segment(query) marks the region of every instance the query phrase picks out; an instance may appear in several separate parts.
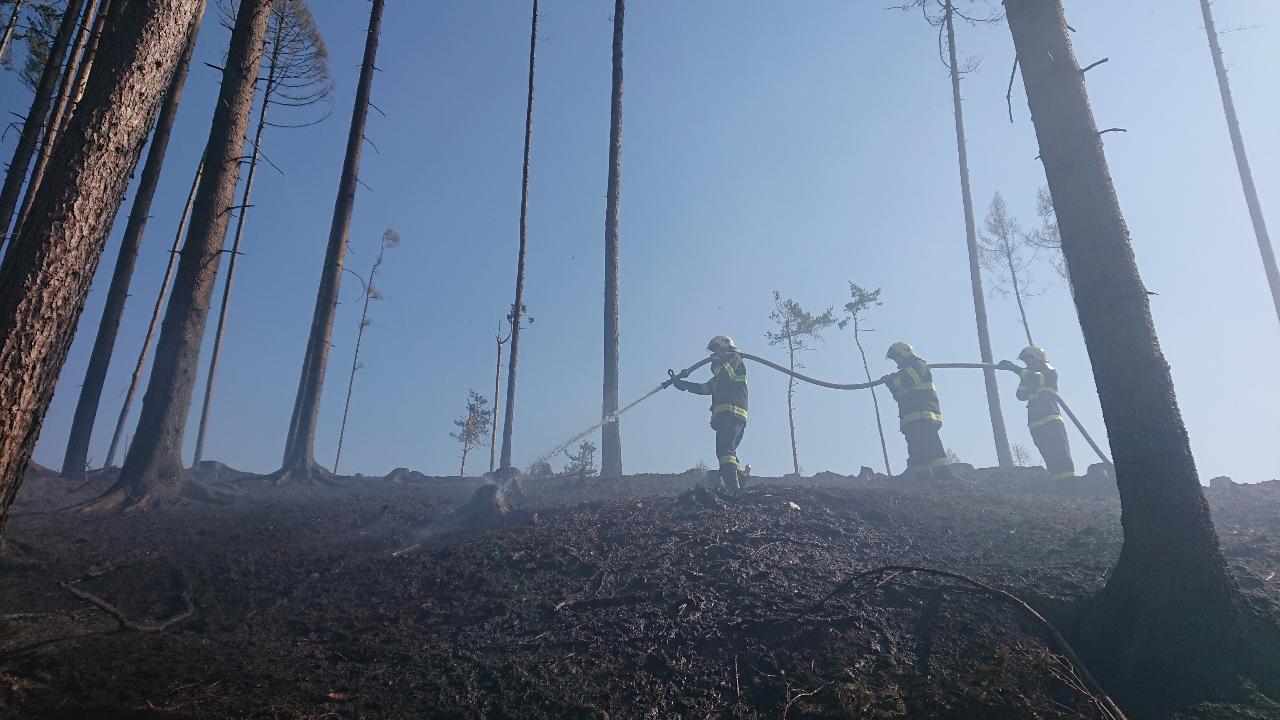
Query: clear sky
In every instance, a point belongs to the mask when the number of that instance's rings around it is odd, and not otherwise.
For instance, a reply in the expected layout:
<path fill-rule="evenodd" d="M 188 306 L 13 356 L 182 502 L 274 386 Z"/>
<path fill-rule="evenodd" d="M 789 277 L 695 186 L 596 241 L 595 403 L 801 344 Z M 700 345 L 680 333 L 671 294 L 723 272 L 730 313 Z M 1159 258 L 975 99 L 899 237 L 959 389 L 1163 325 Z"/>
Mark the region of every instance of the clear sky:
<path fill-rule="evenodd" d="M 906 338 L 934 361 L 977 361 L 948 75 L 938 58 L 936 33 L 916 14 L 885 10 L 882 0 L 736 1 L 632 0 L 627 14 L 621 219 L 622 397 L 624 403 L 700 357 L 709 336 L 729 333 L 748 351 L 782 359 L 763 339 L 774 288 L 815 310 L 846 302 L 848 280 L 884 289 L 871 337 L 873 373 L 889 372 L 883 347 Z M 471 388 L 492 393 L 495 326 L 511 302 L 516 250 L 530 3 L 501 0 L 389 0 L 379 61 L 368 135 L 380 151 L 366 150 L 351 236 L 350 269 L 365 272 L 388 225 L 404 236 L 385 264 L 352 404 L 342 470 L 378 475 L 402 465 L 436 475 L 456 472 L 457 444 L 448 436 Z M 1236 173 L 1196 0 L 1067 0 L 1081 64 L 1111 58 L 1087 76 L 1098 124 L 1130 131 L 1107 135 L 1107 153 L 1138 258 L 1201 473 L 1255 482 L 1280 476 L 1279 334 Z M 523 336 L 514 459 L 521 466 L 598 418 L 600 405 L 603 241 L 613 3 L 608 0 L 547 0 L 542 2 L 530 204 L 527 303 L 536 322 Z M 329 47 L 336 84 L 332 118 L 312 128 L 269 130 L 263 148 L 284 173 L 260 171 L 237 277 L 206 456 L 264 473 L 279 465 L 332 211 L 368 13 L 366 1 L 316 0 L 311 4 Z M 207 21 L 149 226 L 92 444 L 91 463 L 102 462 L 190 179 L 206 138 L 217 82 L 228 31 Z M 982 65 L 963 82 L 974 195 L 980 220 L 996 190 L 1025 224 L 1034 224 L 1034 199 L 1044 177 L 1019 79 L 1010 124 L 1004 99 L 1014 52 L 1006 26 L 959 26 L 958 43 Z M 1280 227 L 1280 5 L 1272 0 L 1218 0 L 1217 21 L 1223 43 L 1258 188 L 1273 227 Z M 802 386 L 797 407 L 801 461 L 806 473 L 881 465 L 869 395 Z M 623 418 L 626 471 L 677 471 L 715 460 L 704 400 L 667 390 Z M 1068 292 L 1042 258 L 1033 270 L 1040 293 L 1027 303 L 1033 331 L 1062 373 L 1061 392 L 1095 433 L 1103 430 L 1090 370 Z M 105 255 L 35 455 L 38 462 L 58 466 L 132 191 Z M 939 370 L 945 444 L 968 463 L 995 463 L 980 373 Z M 752 418 L 740 455 L 762 475 L 790 471 L 783 376 L 752 367 Z M 331 465 L 359 313 L 356 283 L 344 284 L 317 443 L 320 462 Z M 846 383 L 862 379 L 851 336 L 835 329 L 804 361 L 813 375 Z M 988 304 L 997 355 L 1013 357 L 1023 345 L 1014 300 L 993 294 Z M 1001 389 L 1011 438 L 1035 454 L 1008 375 Z M 7 72 L 0 80 L 0 112 L 24 112 L 30 96 Z M 901 470 L 906 449 L 887 417 L 894 470 Z M 1078 467 L 1091 459 L 1083 440 L 1072 434 Z M 190 452 L 198 413 L 198 391 L 187 438 Z M 0 148 L 7 160 L 15 140 L 10 131 Z"/>

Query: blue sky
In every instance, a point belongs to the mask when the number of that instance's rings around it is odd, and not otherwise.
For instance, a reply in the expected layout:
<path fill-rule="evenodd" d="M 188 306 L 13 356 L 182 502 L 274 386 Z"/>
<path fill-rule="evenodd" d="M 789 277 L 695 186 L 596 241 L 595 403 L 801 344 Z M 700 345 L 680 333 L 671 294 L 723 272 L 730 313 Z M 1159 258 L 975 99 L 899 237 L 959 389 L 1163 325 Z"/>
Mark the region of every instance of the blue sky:
<path fill-rule="evenodd" d="M 622 394 L 624 403 L 700 356 L 708 336 L 729 333 L 747 350 L 782 359 L 763 339 L 774 288 L 816 310 L 847 301 L 847 281 L 883 288 L 884 303 L 872 319 L 873 373 L 889 372 L 882 348 L 904 338 L 935 362 L 977 360 L 947 72 L 939 62 L 935 34 L 916 14 L 883 10 L 884 2 L 819 0 L 803 3 L 633 0 L 627 13 L 621 220 Z M 516 249 L 530 4 L 503 0 L 389 1 L 379 62 L 369 136 L 381 152 L 365 151 L 348 267 L 365 273 L 386 226 L 404 236 L 385 264 L 352 404 L 342 470 L 377 475 L 403 465 L 436 475 L 456 472 L 457 444 L 448 436 L 470 389 L 492 392 L 495 325 L 511 301 Z M 1277 358 L 1280 336 L 1237 178 L 1197 2 L 1069 0 L 1068 11 L 1081 64 L 1111 58 L 1088 76 L 1098 124 L 1130 131 L 1107 135 L 1107 151 L 1136 251 L 1201 473 L 1255 482 L 1280 476 Z M 537 322 L 524 334 L 514 455 L 521 466 L 594 421 L 600 408 L 603 230 L 610 91 L 611 1 L 547 0 L 542 6 L 530 205 L 527 303 Z M 336 86 L 332 118 L 312 128 L 269 130 L 263 147 L 284 173 L 260 171 L 237 275 L 206 456 L 249 470 L 269 472 L 279 463 L 327 235 L 367 19 L 367 2 L 319 0 L 312 5 L 330 51 Z M 187 188 L 205 139 L 219 77 L 201 63 L 219 63 L 228 32 L 210 21 L 204 29 L 138 268 L 92 444 L 91 462 L 102 462 Z M 1013 52 L 1007 27 L 958 27 L 961 52 L 982 62 L 963 82 L 975 202 L 980 220 L 994 191 L 1029 225 L 1043 174 L 1019 79 L 1010 124 L 1004 99 Z M 1217 19 L 1223 42 L 1260 195 L 1274 227 L 1280 222 L 1280 97 L 1274 92 L 1280 45 L 1280 5 L 1268 0 L 1218 0 Z M 801 387 L 798 396 L 799 450 L 804 471 L 853 472 L 881 461 L 869 395 Z M 715 458 L 703 400 L 669 390 L 623 418 L 626 471 L 678 471 Z M 1033 270 L 1040 293 L 1027 304 L 1034 331 L 1062 373 L 1061 391 L 1092 430 L 1104 431 L 1089 366 L 1067 291 L 1043 259 Z M 131 192 L 106 253 L 35 455 L 43 465 L 59 464 Z M 946 445 L 969 463 L 995 462 L 980 373 L 939 370 Z M 783 376 L 753 367 L 752 419 L 740 455 L 761 474 L 790 470 Z M 359 313 L 355 283 L 345 283 L 317 441 L 319 461 L 331 465 Z M 862 377 L 851 336 L 835 329 L 804 362 L 816 376 L 849 383 Z M 1023 345 L 1014 300 L 993 294 L 987 301 L 998 355 L 1013 357 Z M 1008 376 L 1002 388 L 1011 439 L 1035 454 Z M 7 72 L 0 80 L 0 112 L 23 112 L 30 97 Z M 900 471 L 906 449 L 893 431 L 889 454 Z M 1078 466 L 1091 458 L 1082 440 L 1072 437 Z"/>

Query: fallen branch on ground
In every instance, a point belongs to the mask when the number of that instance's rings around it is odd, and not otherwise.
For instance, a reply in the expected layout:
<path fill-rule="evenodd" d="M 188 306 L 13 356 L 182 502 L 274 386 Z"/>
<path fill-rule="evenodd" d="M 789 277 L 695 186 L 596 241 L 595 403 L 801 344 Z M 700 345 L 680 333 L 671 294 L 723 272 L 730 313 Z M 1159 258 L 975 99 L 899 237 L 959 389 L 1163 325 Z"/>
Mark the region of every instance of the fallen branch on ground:
<path fill-rule="evenodd" d="M 116 620 L 122 630 L 129 630 L 137 632 L 162 632 L 177 623 L 189 618 L 194 612 L 194 607 L 191 601 L 189 592 L 184 581 L 181 595 L 184 605 L 183 610 L 163 621 L 139 621 L 131 620 L 119 610 L 103 599 L 93 594 L 78 588 L 67 582 L 59 581 L 58 585 L 67 592 L 80 599 L 91 604 L 110 615 Z"/>

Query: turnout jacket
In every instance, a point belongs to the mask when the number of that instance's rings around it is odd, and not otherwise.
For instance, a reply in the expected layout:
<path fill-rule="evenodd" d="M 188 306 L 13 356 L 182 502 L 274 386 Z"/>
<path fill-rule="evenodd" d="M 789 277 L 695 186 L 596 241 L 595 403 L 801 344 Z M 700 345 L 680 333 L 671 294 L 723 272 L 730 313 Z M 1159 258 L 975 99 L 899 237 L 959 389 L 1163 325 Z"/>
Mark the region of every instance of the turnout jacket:
<path fill-rule="evenodd" d="M 1033 429 L 1055 422 L 1062 423 L 1063 421 L 1056 398 L 1058 391 L 1058 373 L 1052 366 L 1046 364 L 1044 370 L 1035 370 L 1028 368 L 1022 368 L 1017 371 L 1021 379 L 1016 394 L 1017 399 L 1027 402 L 1028 420 L 1028 428 Z"/>
<path fill-rule="evenodd" d="M 911 423 L 921 421 L 942 425 L 939 398 L 927 363 L 917 357 L 896 372 L 888 376 L 886 383 L 899 408 L 900 428 L 904 428 Z"/>
<path fill-rule="evenodd" d="M 685 381 L 685 389 L 695 394 L 711 396 L 711 411 L 713 423 L 719 416 L 735 416 L 745 423 L 748 417 L 748 394 L 746 366 L 739 354 L 735 353 L 728 356 L 718 356 L 712 362 L 712 378 L 705 383 L 696 383 Z"/>

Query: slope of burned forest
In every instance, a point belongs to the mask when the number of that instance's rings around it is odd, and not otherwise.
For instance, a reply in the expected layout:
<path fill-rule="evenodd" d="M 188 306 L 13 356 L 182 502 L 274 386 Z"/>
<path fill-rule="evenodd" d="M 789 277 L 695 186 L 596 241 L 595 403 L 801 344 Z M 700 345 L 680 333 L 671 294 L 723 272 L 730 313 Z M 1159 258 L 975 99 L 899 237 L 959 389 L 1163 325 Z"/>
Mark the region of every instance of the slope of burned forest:
<path fill-rule="evenodd" d="M 526 481 L 524 497 L 493 532 L 459 534 L 452 509 L 468 500 L 479 481 L 429 478 L 401 469 L 384 478 L 349 478 L 314 487 L 279 486 L 206 462 L 200 473 L 225 498 L 221 503 L 183 502 L 157 510 L 110 516 L 54 512 L 109 486 L 109 476 L 78 486 L 49 475 L 32 474 L 11 525 L 10 550 L 0 571 L 0 712 L 4 717 L 729 718 L 1106 718 L 1064 652 L 1023 611 L 957 582 L 915 574 L 875 574 L 827 598 L 854 575 L 884 566 L 911 565 L 957 572 L 1016 594 L 1070 633 L 1069 600 L 1100 590 L 1120 548 L 1119 506 L 1106 482 L 1055 488 L 1040 471 L 969 471 L 953 486 L 925 485 L 865 474 L 857 479 L 825 474 L 796 483 L 757 478 L 744 496 L 726 501 L 690 489 L 699 476 L 633 476 L 614 483 L 559 478 Z M 1207 489 L 1228 560 L 1252 602 L 1272 613 L 1280 599 L 1280 482 Z M 1279 708 L 1260 698 L 1254 708 L 1205 707 L 1186 717 L 1275 717 Z"/>

